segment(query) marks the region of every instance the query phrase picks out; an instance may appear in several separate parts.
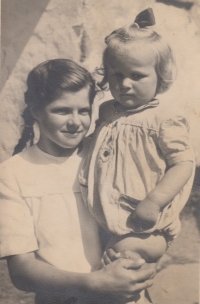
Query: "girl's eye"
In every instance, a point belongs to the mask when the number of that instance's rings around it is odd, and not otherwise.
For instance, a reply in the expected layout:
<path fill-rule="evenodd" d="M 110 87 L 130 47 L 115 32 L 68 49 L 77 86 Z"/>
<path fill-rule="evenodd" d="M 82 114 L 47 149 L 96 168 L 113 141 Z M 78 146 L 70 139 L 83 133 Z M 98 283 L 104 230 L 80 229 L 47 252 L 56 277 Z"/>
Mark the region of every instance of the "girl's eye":
<path fill-rule="evenodd" d="M 85 115 L 90 115 L 91 111 L 90 109 L 83 109 L 79 111 L 79 114 L 82 115 L 87 116 Z"/>
<path fill-rule="evenodd" d="M 56 114 L 62 115 L 66 115 L 70 114 L 70 111 L 68 110 L 64 110 L 60 111 Z"/>
<path fill-rule="evenodd" d="M 70 110 L 68 109 L 56 109 L 52 112 L 55 114 L 62 115 L 66 115 L 70 114 Z"/>

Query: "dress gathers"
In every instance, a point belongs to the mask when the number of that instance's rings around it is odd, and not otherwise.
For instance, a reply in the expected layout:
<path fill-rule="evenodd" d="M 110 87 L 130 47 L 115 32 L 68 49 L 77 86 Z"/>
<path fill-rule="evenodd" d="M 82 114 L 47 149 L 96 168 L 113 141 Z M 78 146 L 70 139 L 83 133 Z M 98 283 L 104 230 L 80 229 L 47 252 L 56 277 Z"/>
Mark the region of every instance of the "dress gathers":
<path fill-rule="evenodd" d="M 165 230 L 166 234 L 175 237 L 180 230 L 179 214 L 186 203 L 190 193 L 194 176 L 192 176 L 180 192 L 160 213 L 158 220 L 155 226 L 148 230 L 138 231 L 134 230 L 131 214 L 139 202 L 144 199 L 162 178 L 169 167 L 184 161 L 190 161 L 194 162 L 194 157 L 189 138 L 189 128 L 187 120 L 180 110 L 177 114 L 177 108 L 158 101 L 154 100 L 136 109 L 126 110 L 113 100 L 106 102 L 100 110 L 100 115 L 88 154 L 84 161 L 79 178 L 84 199 L 91 213 L 105 230 L 106 229 L 115 234 L 122 235 L 133 232 L 142 232 L 151 233 L 157 231 Z"/>

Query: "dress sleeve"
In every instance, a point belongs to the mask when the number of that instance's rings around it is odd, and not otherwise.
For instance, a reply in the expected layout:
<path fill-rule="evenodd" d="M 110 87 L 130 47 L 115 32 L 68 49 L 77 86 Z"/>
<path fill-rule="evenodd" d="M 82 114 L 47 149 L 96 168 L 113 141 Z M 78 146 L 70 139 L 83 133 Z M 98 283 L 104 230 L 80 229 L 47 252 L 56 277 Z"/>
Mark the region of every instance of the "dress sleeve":
<path fill-rule="evenodd" d="M 172 118 L 169 118 L 162 122 L 160 126 L 158 143 L 161 150 L 166 160 L 168 165 L 171 166 L 179 162 L 188 161 L 194 161 L 194 156 L 193 151 L 191 147 L 189 135 L 189 127 L 186 118 L 180 115 L 181 116 L 176 116 Z"/>
<path fill-rule="evenodd" d="M 31 213 L 31 211 L 25 201 L 20 194 L 20 189 L 18 185 L 17 181 L 13 174 L 12 170 L 8 170 L 7 166 L 1 163 L 0 170 L 0 257 L 25 253 L 37 250 L 38 249 L 37 240 L 35 236 L 34 229 L 33 219 Z"/>

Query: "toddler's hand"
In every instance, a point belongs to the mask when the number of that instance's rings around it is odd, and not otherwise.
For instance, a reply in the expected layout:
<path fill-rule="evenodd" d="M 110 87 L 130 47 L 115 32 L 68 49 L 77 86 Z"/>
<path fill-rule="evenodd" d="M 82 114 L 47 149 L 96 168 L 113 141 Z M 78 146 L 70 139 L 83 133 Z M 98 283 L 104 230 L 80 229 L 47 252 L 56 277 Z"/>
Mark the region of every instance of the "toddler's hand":
<path fill-rule="evenodd" d="M 140 202 L 137 206 L 133 215 L 133 218 L 136 229 L 141 230 L 139 229 L 146 230 L 152 228 L 156 223 L 160 212 L 160 208 L 158 205 L 146 198 Z"/>

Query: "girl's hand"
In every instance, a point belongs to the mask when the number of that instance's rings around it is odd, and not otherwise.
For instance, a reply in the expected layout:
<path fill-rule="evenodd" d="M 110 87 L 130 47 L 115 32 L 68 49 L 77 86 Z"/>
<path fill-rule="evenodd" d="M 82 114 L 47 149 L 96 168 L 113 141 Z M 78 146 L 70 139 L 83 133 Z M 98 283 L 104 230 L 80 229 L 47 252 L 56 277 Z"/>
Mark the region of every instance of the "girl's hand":
<path fill-rule="evenodd" d="M 105 299 L 109 301 L 109 300 L 114 301 L 118 303 L 122 303 L 136 299 L 140 291 L 149 287 L 153 284 L 152 276 L 155 274 L 155 267 L 151 268 L 138 270 L 134 270 L 136 267 L 135 261 L 126 258 L 120 258 L 107 265 L 100 270 L 91 274 L 92 276 L 92 285 L 91 287 L 95 293 L 101 294 L 105 295 Z"/>
<path fill-rule="evenodd" d="M 160 212 L 160 208 L 159 205 L 158 205 L 147 198 L 146 198 L 140 202 L 137 206 L 134 212 L 133 217 L 134 223 L 136 227 L 136 229 L 141 230 L 139 229 L 146 230 L 152 228 L 156 223 Z"/>

